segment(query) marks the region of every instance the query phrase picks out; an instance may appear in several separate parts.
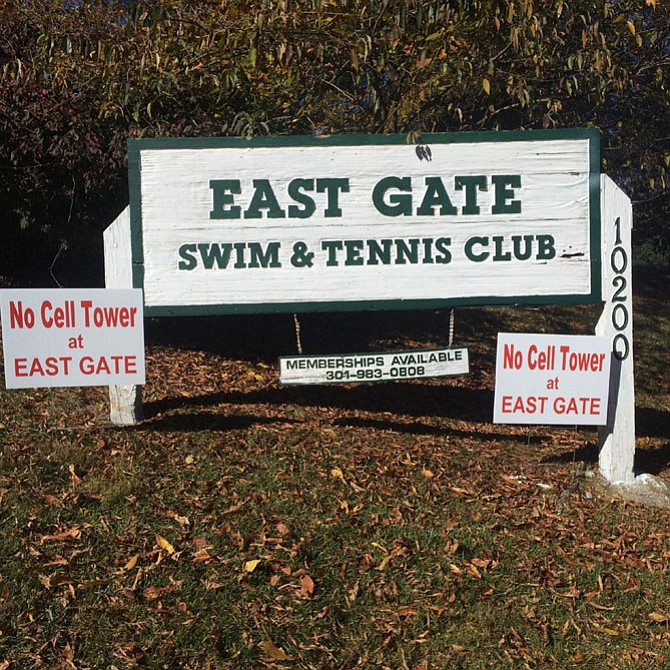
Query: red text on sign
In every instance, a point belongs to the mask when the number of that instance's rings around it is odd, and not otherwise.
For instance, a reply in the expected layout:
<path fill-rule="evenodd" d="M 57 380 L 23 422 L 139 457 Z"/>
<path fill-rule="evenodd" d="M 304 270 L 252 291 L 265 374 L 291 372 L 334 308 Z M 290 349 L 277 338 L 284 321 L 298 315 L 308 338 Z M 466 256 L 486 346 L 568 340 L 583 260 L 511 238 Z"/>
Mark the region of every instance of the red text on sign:
<path fill-rule="evenodd" d="M 115 327 L 119 326 L 123 328 L 135 326 L 135 321 L 137 313 L 137 307 L 93 307 L 93 302 L 90 300 L 82 300 L 80 304 L 84 312 L 84 323 L 85 327 Z"/>

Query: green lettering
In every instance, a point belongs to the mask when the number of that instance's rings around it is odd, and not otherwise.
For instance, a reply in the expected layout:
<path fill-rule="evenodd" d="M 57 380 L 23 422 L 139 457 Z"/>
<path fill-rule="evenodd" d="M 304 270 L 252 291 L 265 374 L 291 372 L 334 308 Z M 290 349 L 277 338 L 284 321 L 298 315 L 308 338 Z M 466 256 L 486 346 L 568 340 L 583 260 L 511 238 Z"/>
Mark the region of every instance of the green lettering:
<path fill-rule="evenodd" d="M 466 257 L 470 260 L 476 262 L 481 262 L 486 260 L 489 256 L 489 252 L 483 250 L 478 253 L 475 252 L 474 247 L 477 246 L 485 247 L 489 244 L 489 237 L 475 236 L 470 238 L 466 241 L 464 249 Z"/>
<path fill-rule="evenodd" d="M 314 201 L 310 196 L 306 195 L 303 191 L 314 191 L 314 179 L 302 179 L 298 178 L 292 180 L 288 186 L 288 194 L 294 201 L 303 205 L 303 209 L 293 204 L 288 206 L 288 216 L 291 218 L 309 218 L 314 214 L 316 207 Z"/>
<path fill-rule="evenodd" d="M 451 238 L 443 237 L 439 237 L 435 242 L 435 248 L 441 255 L 435 257 L 435 262 L 439 264 L 447 264 L 451 262 L 452 256 L 449 247 L 451 243 Z"/>
<path fill-rule="evenodd" d="M 325 217 L 329 218 L 342 216 L 342 211 L 339 205 L 339 192 L 349 192 L 349 178 L 320 178 L 316 180 L 316 189 L 318 193 L 326 192 L 328 205 L 324 212 Z"/>
<path fill-rule="evenodd" d="M 209 214 L 210 219 L 240 219 L 240 207 L 234 204 L 234 194 L 241 194 L 240 181 L 235 179 L 227 179 L 225 180 L 210 180 L 209 186 L 212 191 L 212 209 Z"/>
<path fill-rule="evenodd" d="M 414 264 L 418 263 L 418 247 L 420 240 L 416 238 L 413 238 L 406 241 L 402 239 L 395 239 L 396 251 L 396 264 L 405 264 L 408 260 L 410 264 Z"/>
<path fill-rule="evenodd" d="M 425 177 L 425 183 L 427 188 L 420 206 L 417 210 L 417 215 L 435 216 L 435 207 L 439 205 L 439 215 L 455 215 L 458 211 L 452 204 L 448 194 L 440 177 Z"/>
<path fill-rule="evenodd" d="M 421 240 L 424 248 L 423 264 L 434 264 L 433 253 L 433 245 L 434 241 L 433 238 L 424 238 Z"/>
<path fill-rule="evenodd" d="M 179 255 L 183 260 L 179 261 L 178 266 L 179 270 L 185 270 L 189 271 L 197 267 L 197 258 L 193 255 L 197 248 L 196 244 L 184 244 L 180 246 L 178 251 Z"/>
<path fill-rule="evenodd" d="M 505 239 L 504 236 L 493 236 L 492 240 L 493 240 L 495 247 L 495 253 L 492 260 L 494 261 L 510 261 L 512 257 L 509 251 L 503 253 L 503 244 Z"/>
<path fill-rule="evenodd" d="M 227 267 L 229 262 L 232 249 L 232 245 L 229 243 L 214 244 L 202 243 L 197 245 L 205 269 L 213 269 L 215 262 L 219 269 Z"/>
<path fill-rule="evenodd" d="M 236 252 L 236 261 L 233 267 L 236 269 L 242 269 L 246 268 L 246 263 L 244 257 L 244 252 L 246 247 L 246 243 L 242 242 L 237 242 L 233 244 Z"/>
<path fill-rule="evenodd" d="M 521 187 L 521 175 L 492 175 L 491 180 L 495 188 L 495 201 L 492 207 L 492 214 L 516 214 L 521 213 L 521 200 L 512 200 L 515 195 L 514 189 Z"/>
<path fill-rule="evenodd" d="M 555 243 L 553 235 L 537 235 L 538 247 L 537 260 L 551 260 L 556 256 L 556 252 L 554 244 Z"/>
<path fill-rule="evenodd" d="M 411 215 L 412 211 L 412 196 L 393 193 L 388 196 L 388 204 L 384 198 L 388 190 L 395 189 L 405 192 L 412 192 L 411 177 L 401 177 L 390 176 L 382 179 L 376 184 L 373 190 L 372 197 L 373 203 L 375 207 L 382 215 L 394 217 L 402 215 L 405 216 Z"/>
<path fill-rule="evenodd" d="M 342 250 L 343 246 L 342 242 L 338 240 L 323 240 L 321 244 L 322 250 L 327 251 L 328 256 L 327 257 L 326 266 L 332 267 L 333 266 L 339 266 L 339 263 L 337 259 L 337 251 Z"/>
<path fill-rule="evenodd" d="M 391 265 L 391 250 L 392 240 L 388 239 L 383 239 L 378 242 L 377 240 L 367 240 L 366 243 L 368 247 L 368 265 L 378 265 L 380 261 L 384 265 Z"/>
<path fill-rule="evenodd" d="M 257 219 L 262 218 L 262 210 L 267 210 L 267 218 L 285 218 L 286 214 L 284 210 L 280 207 L 273 190 L 269 179 L 253 179 L 253 184 L 255 191 L 250 203 L 244 214 L 244 219 Z"/>
<path fill-rule="evenodd" d="M 264 252 L 261 244 L 257 242 L 249 242 L 248 245 L 250 252 L 249 268 L 271 268 L 282 267 L 279 258 L 280 242 L 268 242 Z"/>
<path fill-rule="evenodd" d="M 365 264 L 361 252 L 364 247 L 364 242 L 361 240 L 345 240 L 344 244 L 346 251 L 345 266 L 356 266 Z"/>
<path fill-rule="evenodd" d="M 512 235 L 511 240 L 512 238 L 514 253 L 514 257 L 519 260 L 526 260 L 530 258 L 532 251 L 533 235 Z M 521 250 L 521 243 L 523 239 L 524 245 L 524 251 Z"/>
<path fill-rule="evenodd" d="M 480 213 L 480 208 L 477 203 L 477 190 L 483 191 L 487 191 L 487 179 L 485 175 L 475 175 L 471 176 L 455 176 L 455 186 L 456 190 L 463 190 L 465 187 L 465 204 L 462 208 L 462 213 L 469 215 L 476 215 Z"/>

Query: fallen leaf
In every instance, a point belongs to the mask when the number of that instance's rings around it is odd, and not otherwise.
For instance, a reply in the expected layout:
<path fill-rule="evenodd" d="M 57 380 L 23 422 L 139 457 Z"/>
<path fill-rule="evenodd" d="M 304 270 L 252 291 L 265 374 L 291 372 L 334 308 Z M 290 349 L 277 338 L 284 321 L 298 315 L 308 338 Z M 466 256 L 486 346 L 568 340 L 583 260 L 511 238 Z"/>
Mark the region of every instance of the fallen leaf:
<path fill-rule="evenodd" d="M 81 583 L 77 584 L 77 588 L 83 590 L 94 588 L 100 586 L 104 586 L 108 585 L 114 581 L 114 577 L 108 577 L 110 578 L 105 578 L 86 581 Z"/>
<path fill-rule="evenodd" d="M 136 556 L 131 557 L 128 562 L 124 565 L 124 570 L 128 571 L 132 570 L 135 566 L 137 562 L 138 558 L 138 555 L 134 555 Z"/>
<path fill-rule="evenodd" d="M 204 583 L 205 588 L 207 591 L 220 589 L 225 588 L 227 588 L 227 584 L 216 582 L 209 580 L 205 580 Z"/>
<path fill-rule="evenodd" d="M 272 659 L 278 661 L 291 661 L 294 657 L 287 654 L 282 649 L 278 647 L 270 640 L 265 640 L 260 642 L 258 646 Z"/>
<path fill-rule="evenodd" d="M 260 563 L 262 561 L 259 559 L 253 559 L 255 560 L 250 560 L 245 562 L 244 567 L 245 572 L 250 573 L 254 572 L 254 571 Z"/>
<path fill-rule="evenodd" d="M 70 464 L 68 469 L 70 473 L 71 477 L 71 485 L 73 488 L 80 484 L 82 480 L 76 473 L 74 464 Z"/>
<path fill-rule="evenodd" d="M 667 622 L 670 618 L 669 616 L 658 612 L 653 612 L 649 614 L 649 618 L 653 621 L 657 623 L 662 623 Z"/>
<path fill-rule="evenodd" d="M 76 540 L 81 537 L 81 531 L 78 527 L 75 527 L 59 533 L 43 536 L 41 539 L 41 543 L 49 541 L 67 541 Z"/>
<path fill-rule="evenodd" d="M 170 592 L 174 590 L 173 586 L 158 587 L 154 586 L 149 586 L 144 591 L 144 596 L 149 600 L 153 600 L 157 599 L 163 595 Z"/>
<path fill-rule="evenodd" d="M 470 563 L 469 563 L 467 567 L 471 575 L 478 579 L 482 579 L 482 576 L 478 569 L 474 564 Z"/>
<path fill-rule="evenodd" d="M 193 556 L 192 562 L 197 564 L 200 563 L 204 563 L 209 561 L 213 558 L 206 548 L 202 548 L 195 552 Z"/>
<path fill-rule="evenodd" d="M 314 590 L 315 585 L 313 579 L 308 575 L 304 575 L 301 580 L 300 590 L 300 594 L 305 597 L 308 597 L 312 595 Z"/>
<path fill-rule="evenodd" d="M 385 556 L 377 567 L 378 572 L 379 571 L 384 571 L 387 567 L 390 561 L 393 556 L 392 554 L 387 554 L 389 555 Z"/>
<path fill-rule="evenodd" d="M 276 524 L 276 529 L 280 536 L 284 537 L 290 534 L 290 529 L 284 524 L 280 522 Z"/>
<path fill-rule="evenodd" d="M 58 556 L 52 561 L 50 561 L 43 564 L 43 567 L 56 566 L 64 566 L 68 565 L 68 561 L 63 557 L 62 556 Z"/>
<path fill-rule="evenodd" d="M 173 546 L 170 542 L 160 535 L 155 535 L 156 543 L 170 555 L 174 554 L 175 550 Z"/>

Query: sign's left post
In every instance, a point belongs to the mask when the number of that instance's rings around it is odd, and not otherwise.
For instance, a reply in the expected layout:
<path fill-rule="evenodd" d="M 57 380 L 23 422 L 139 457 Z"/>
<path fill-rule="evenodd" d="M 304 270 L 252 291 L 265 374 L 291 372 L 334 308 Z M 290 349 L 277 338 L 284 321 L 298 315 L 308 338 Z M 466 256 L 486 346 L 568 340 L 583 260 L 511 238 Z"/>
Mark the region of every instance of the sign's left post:
<path fill-rule="evenodd" d="M 105 284 L 107 288 L 129 288 L 133 287 L 132 273 L 130 210 L 127 206 L 117 218 L 103 233 L 105 276 Z M 142 387 L 137 384 L 117 384 L 109 386 L 110 408 L 110 422 L 119 425 L 134 425 L 142 419 Z"/>

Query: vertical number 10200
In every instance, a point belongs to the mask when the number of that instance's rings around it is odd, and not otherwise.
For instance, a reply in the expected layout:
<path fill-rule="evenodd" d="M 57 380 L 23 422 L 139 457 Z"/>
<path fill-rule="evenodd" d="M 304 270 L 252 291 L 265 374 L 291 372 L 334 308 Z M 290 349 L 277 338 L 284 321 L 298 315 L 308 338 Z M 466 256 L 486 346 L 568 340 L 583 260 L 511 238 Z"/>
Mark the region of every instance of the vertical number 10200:
<path fill-rule="evenodd" d="M 630 343 L 625 331 L 629 323 L 628 296 L 626 292 L 628 282 L 624 274 L 627 270 L 629 259 L 621 238 L 621 220 L 618 216 L 615 222 L 616 236 L 615 246 L 610 255 L 610 264 L 615 275 L 612 280 L 612 285 L 615 289 L 612 298 L 613 307 L 611 314 L 611 321 L 617 333 L 613 341 L 613 348 L 615 356 L 621 361 L 625 360 L 630 354 Z"/>

